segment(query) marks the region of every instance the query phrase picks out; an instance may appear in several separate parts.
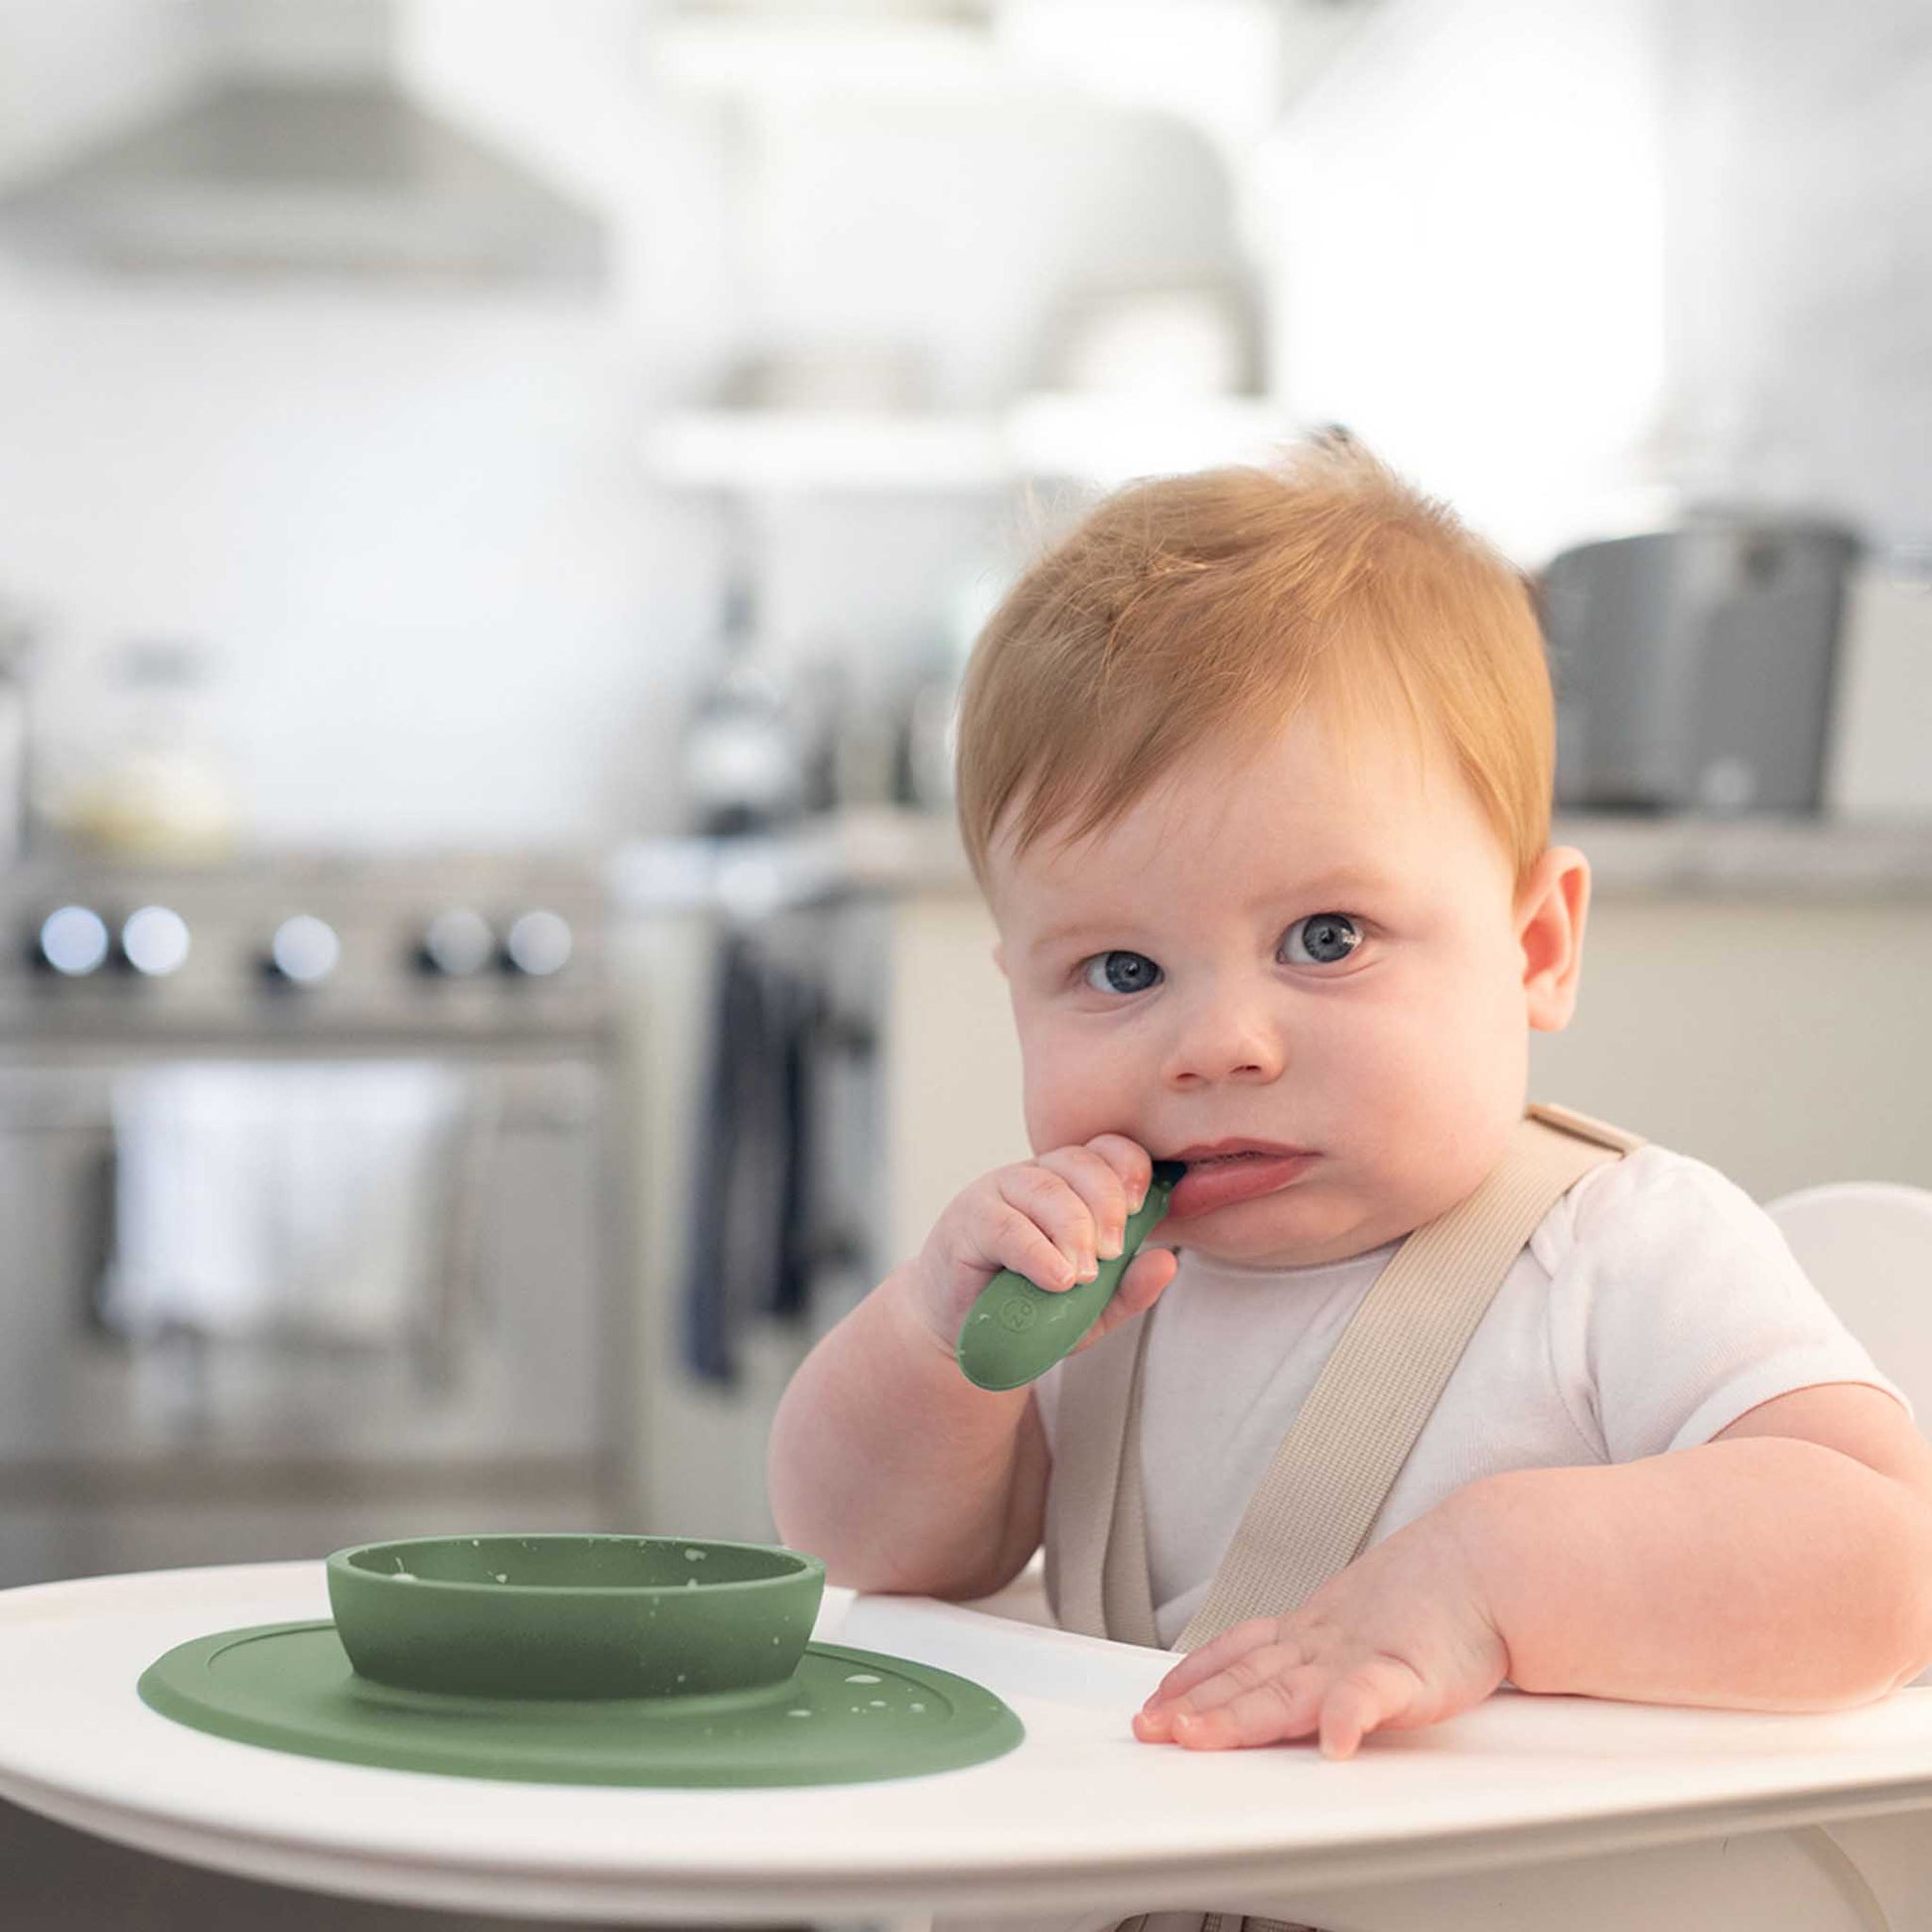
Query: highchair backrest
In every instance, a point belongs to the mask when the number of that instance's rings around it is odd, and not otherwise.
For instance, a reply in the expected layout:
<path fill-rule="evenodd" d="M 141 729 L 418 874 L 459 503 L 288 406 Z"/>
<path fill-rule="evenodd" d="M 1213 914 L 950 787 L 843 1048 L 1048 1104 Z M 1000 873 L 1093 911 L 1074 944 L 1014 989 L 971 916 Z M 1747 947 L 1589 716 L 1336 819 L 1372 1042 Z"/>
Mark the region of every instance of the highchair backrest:
<path fill-rule="evenodd" d="M 1855 1181 L 1825 1183 L 1794 1191 L 1765 1204 L 1807 1277 L 1872 1357 L 1877 1367 L 1900 1387 L 1912 1404 L 1921 1433 L 1932 1433 L 1932 1189 L 1899 1183 Z"/>

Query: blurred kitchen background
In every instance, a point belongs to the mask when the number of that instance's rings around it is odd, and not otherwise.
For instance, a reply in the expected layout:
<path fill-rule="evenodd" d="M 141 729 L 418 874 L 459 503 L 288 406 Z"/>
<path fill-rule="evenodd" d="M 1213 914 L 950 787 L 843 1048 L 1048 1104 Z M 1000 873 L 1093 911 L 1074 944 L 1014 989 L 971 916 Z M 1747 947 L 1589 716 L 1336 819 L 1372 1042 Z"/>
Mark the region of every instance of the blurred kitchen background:
<path fill-rule="evenodd" d="M 1918 0 L 0 0 L 0 1586 L 126 1569 L 304 1557 L 401 1531 L 589 1526 L 764 1539 L 763 1435 L 789 1369 L 978 1172 L 1027 1153 L 1005 995 L 949 817 L 952 695 L 975 628 L 1020 564 L 1104 489 L 1130 477 L 1251 457 L 1317 425 L 1343 423 L 1496 538 L 1541 582 L 1562 687 L 1561 837 L 1585 846 L 1598 878 L 1579 1021 L 1536 1044 L 1536 1090 L 1716 1162 L 1762 1198 L 1819 1179 L 1932 1180 L 1932 25 Z"/>
<path fill-rule="evenodd" d="M 1026 1154 L 1010 1017 L 950 818 L 951 705 L 973 631 L 1018 567 L 1106 487 L 1345 424 L 1498 540 L 1541 583 L 1560 679 L 1560 838 L 1584 845 L 1597 874 L 1580 1018 L 1535 1045 L 1535 1089 L 1720 1164 L 1761 1198 L 1834 1177 L 1932 1182 L 1932 24 L 1919 0 L 0 0 L 0 1587 L 142 1568 L 297 1558 L 403 1531 L 588 1527 L 767 1539 L 763 1438 L 788 1372 L 975 1173 Z M 93 1845 L 150 1903 L 187 1872 Z M 379 1922 L 370 1908 L 275 1895 L 286 1923 Z"/>

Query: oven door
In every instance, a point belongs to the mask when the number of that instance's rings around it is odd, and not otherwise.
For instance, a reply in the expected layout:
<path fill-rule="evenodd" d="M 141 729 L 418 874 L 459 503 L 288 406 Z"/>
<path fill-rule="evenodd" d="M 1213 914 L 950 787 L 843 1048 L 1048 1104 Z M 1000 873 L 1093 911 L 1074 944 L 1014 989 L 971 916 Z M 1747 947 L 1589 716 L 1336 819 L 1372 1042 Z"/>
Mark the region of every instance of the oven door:
<path fill-rule="evenodd" d="M 610 1334 L 602 1203 L 603 1082 L 596 1059 L 553 1050 L 483 1057 L 46 1060 L 0 1066 L 0 1470 L 13 1490 L 34 1470 L 97 1479 L 114 1471 L 147 1487 L 172 1468 L 247 1473 L 500 1464 L 592 1456 L 607 1446 Z"/>

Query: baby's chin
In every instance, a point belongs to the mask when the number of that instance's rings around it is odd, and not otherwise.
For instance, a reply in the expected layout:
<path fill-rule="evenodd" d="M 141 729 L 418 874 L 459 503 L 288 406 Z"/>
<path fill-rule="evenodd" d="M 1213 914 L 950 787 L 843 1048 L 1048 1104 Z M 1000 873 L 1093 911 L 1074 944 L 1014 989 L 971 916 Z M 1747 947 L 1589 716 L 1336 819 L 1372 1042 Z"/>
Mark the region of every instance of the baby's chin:
<path fill-rule="evenodd" d="M 1271 1194 L 1188 1217 L 1168 1216 L 1149 1236 L 1154 1245 L 1173 1247 L 1213 1261 L 1260 1270 L 1310 1267 L 1344 1260 L 1373 1251 L 1408 1230 L 1385 1229 L 1375 1218 L 1347 1211 L 1343 1203 L 1322 1203 L 1327 1212 L 1312 1212 L 1313 1203 L 1302 1197 L 1287 1205 Z"/>

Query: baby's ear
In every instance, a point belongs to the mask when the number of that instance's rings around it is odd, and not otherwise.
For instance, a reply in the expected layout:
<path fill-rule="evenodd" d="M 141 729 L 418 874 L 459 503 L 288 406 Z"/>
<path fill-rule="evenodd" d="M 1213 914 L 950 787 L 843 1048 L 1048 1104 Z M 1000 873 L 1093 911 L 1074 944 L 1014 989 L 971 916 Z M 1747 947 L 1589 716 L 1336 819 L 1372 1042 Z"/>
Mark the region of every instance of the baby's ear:
<path fill-rule="evenodd" d="M 1584 934 L 1589 901 L 1590 876 L 1587 858 L 1576 848 L 1552 847 L 1543 857 L 1519 900 L 1517 912 L 1529 1025 L 1536 1031 L 1559 1032 L 1568 1027 L 1576 1008 Z"/>

